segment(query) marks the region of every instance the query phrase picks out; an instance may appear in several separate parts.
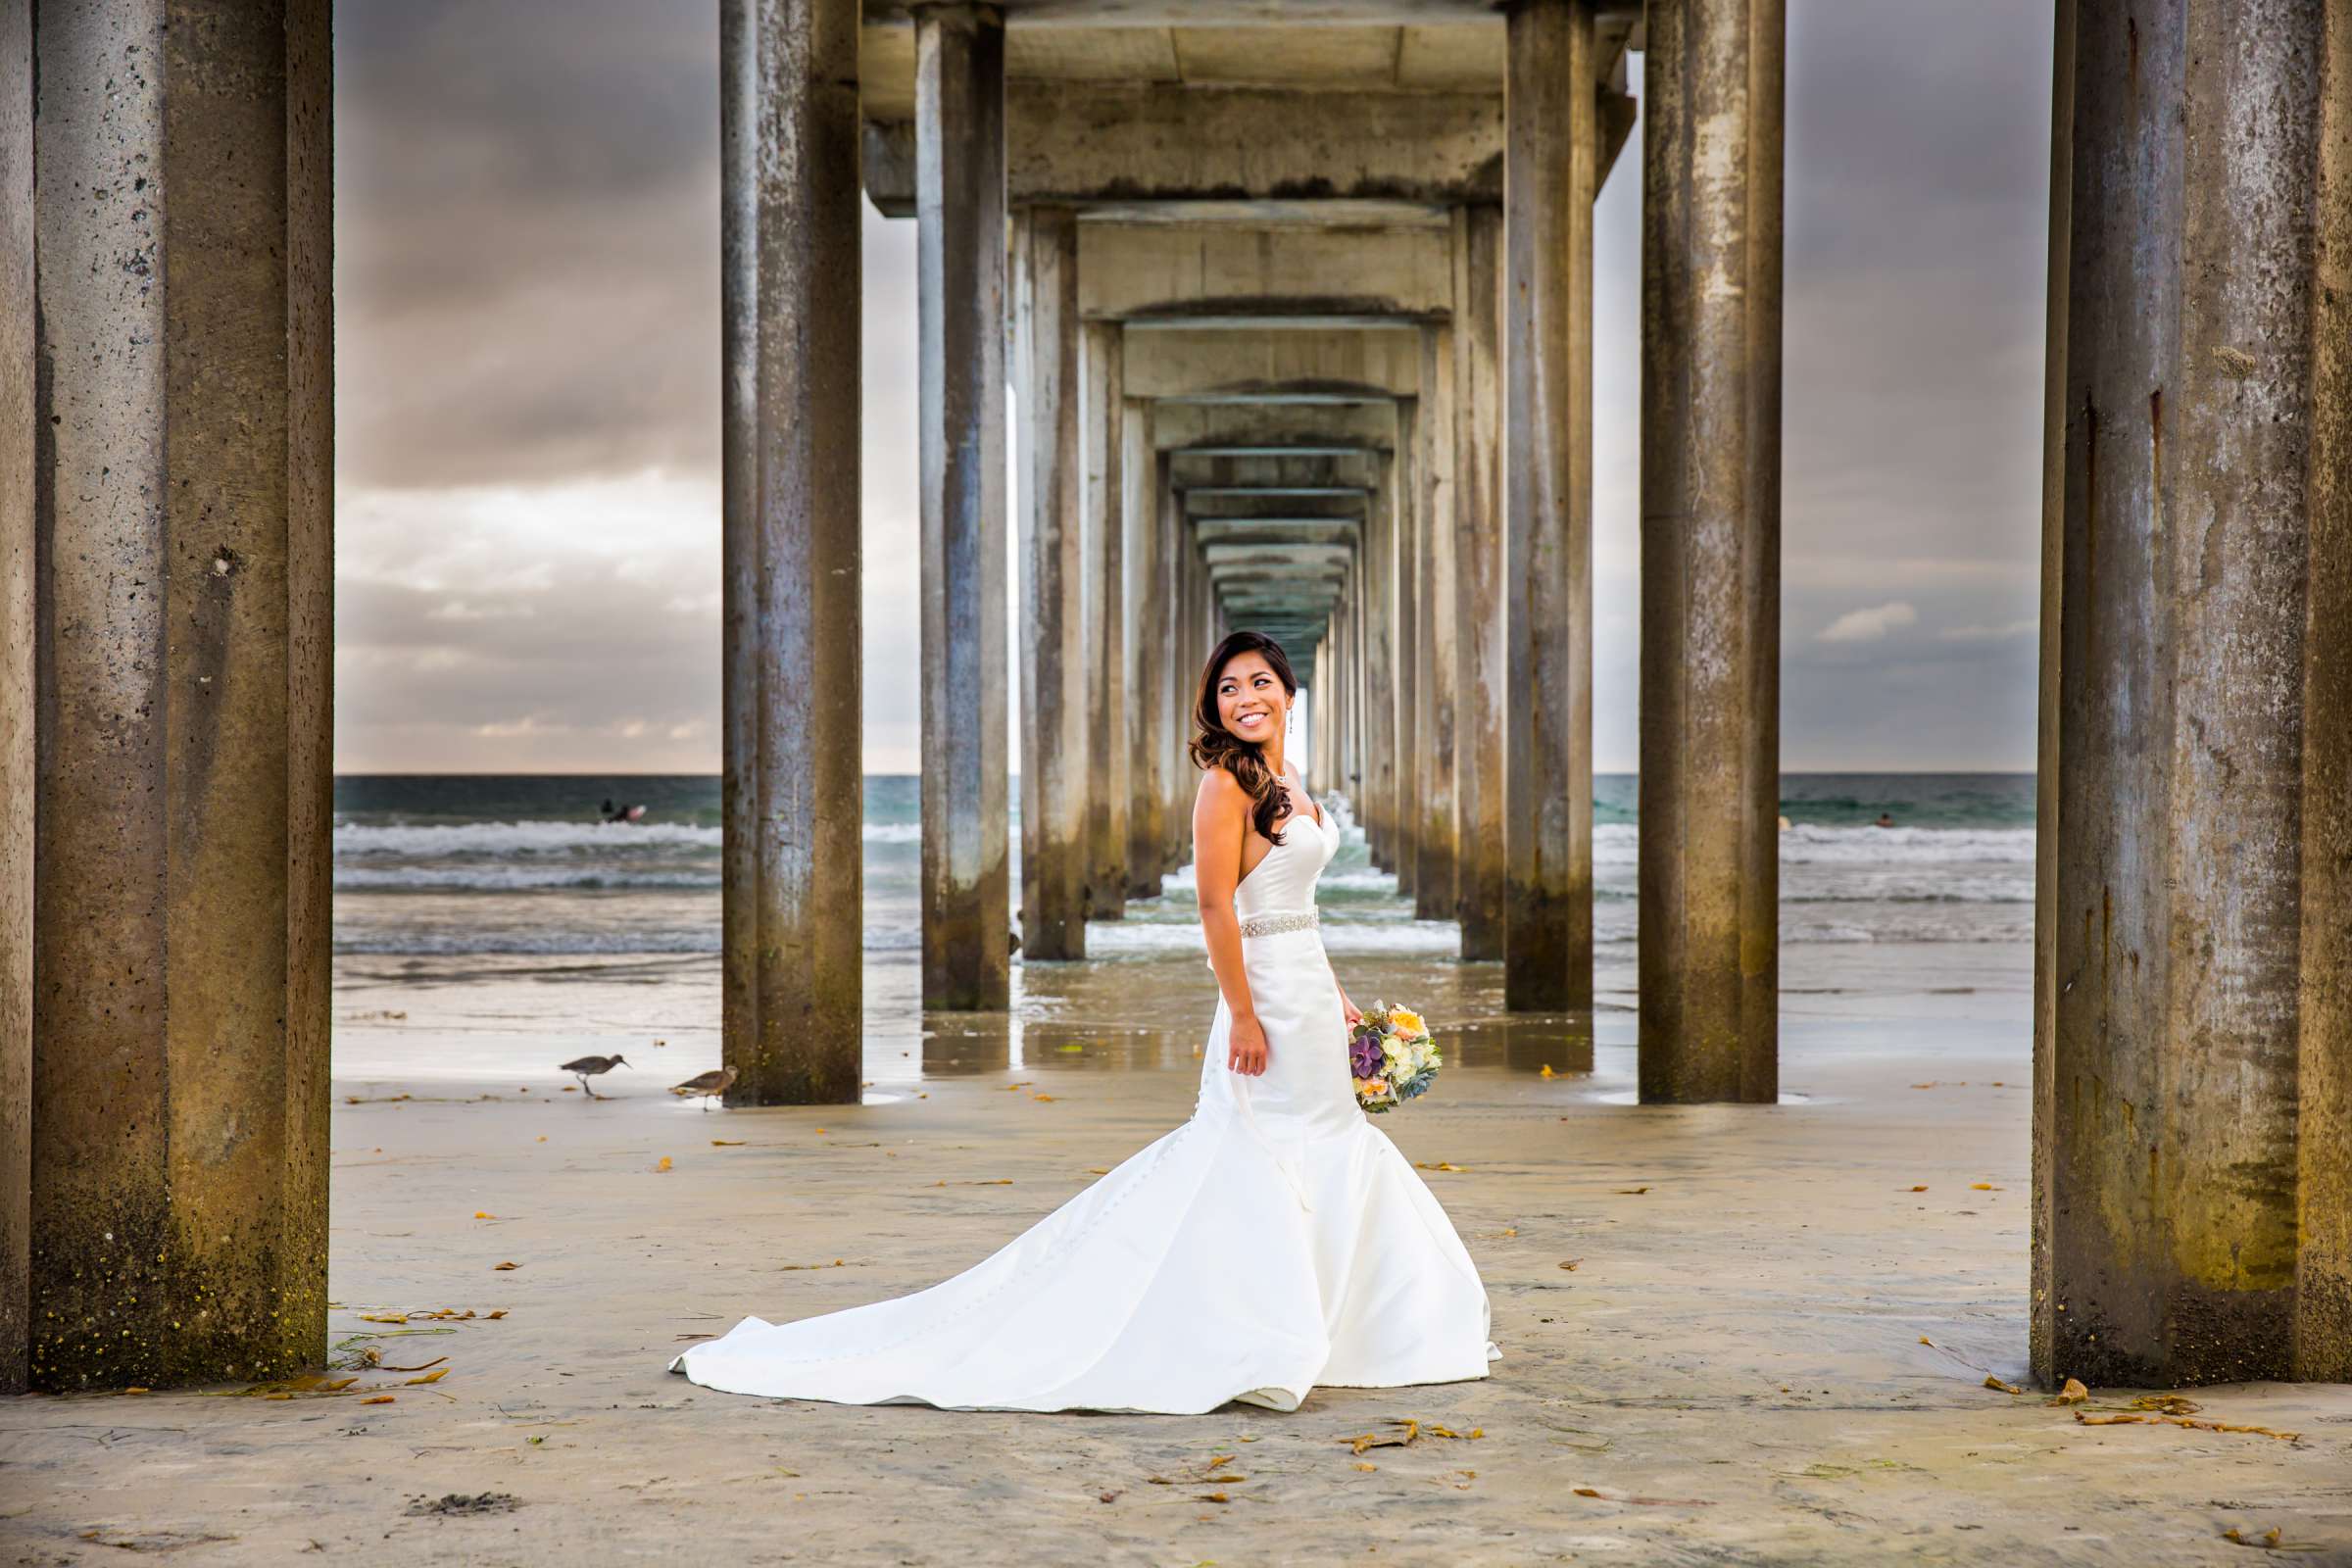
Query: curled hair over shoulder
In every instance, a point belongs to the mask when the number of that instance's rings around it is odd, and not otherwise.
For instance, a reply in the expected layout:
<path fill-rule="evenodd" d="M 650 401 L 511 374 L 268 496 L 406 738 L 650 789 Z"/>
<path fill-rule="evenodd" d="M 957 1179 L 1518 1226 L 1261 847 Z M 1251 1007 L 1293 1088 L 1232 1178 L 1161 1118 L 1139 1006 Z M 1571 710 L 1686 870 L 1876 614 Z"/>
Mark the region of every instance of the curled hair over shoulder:
<path fill-rule="evenodd" d="M 1298 683 L 1284 650 L 1274 639 L 1254 630 L 1238 630 L 1222 639 L 1208 658 L 1200 684 L 1194 716 L 1196 732 L 1188 747 L 1195 765 L 1204 771 L 1222 766 L 1233 776 L 1251 800 L 1250 820 L 1259 835 L 1278 845 L 1283 841 L 1274 828 L 1282 813 L 1282 793 L 1260 743 L 1248 741 L 1225 727 L 1220 714 L 1216 687 L 1227 664 L 1245 653 L 1256 652 L 1263 658 L 1292 700 L 1296 698 Z"/>

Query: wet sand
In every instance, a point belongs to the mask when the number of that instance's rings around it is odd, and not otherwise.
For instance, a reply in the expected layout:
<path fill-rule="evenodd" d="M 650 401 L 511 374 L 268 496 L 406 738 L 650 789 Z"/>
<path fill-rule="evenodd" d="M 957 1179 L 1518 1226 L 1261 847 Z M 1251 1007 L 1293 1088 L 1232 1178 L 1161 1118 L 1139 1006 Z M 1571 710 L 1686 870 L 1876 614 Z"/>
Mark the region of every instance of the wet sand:
<path fill-rule="evenodd" d="M 2305 1562 L 2352 1562 L 2352 1388 L 2269 1385 L 2194 1392 L 2201 1419 L 2301 1434 L 2293 1441 L 2159 1424 L 2097 1426 L 1984 1380 L 2025 1384 L 2030 1110 L 2025 955 L 1985 948 L 1790 951 L 1780 1107 L 1660 1110 L 1633 1105 L 1631 951 L 1603 956 L 1604 1005 L 1592 1024 L 1498 1020 L 1498 970 L 1415 959 L 1341 959 L 1354 994 L 1407 998 L 1454 1028 L 1455 1057 L 1434 1094 L 1382 1124 L 1428 1175 L 1489 1282 L 1503 1358 L 1485 1382 L 1399 1391 L 1322 1391 L 1292 1415 L 1237 1407 L 1204 1417 L 1028 1416 L 775 1402 L 707 1393 L 662 1370 L 678 1347 L 749 1313 L 787 1318 L 917 1289 L 978 1259 L 1189 1111 L 1213 992 L 1200 963 L 1174 958 L 1037 969 L 1012 1022 L 919 1029 L 909 956 L 876 959 L 865 1106 L 701 1112 L 661 1089 L 716 1062 L 714 971 L 706 960 L 612 960 L 563 972 L 515 960 L 343 959 L 338 966 L 332 1336 L 340 1351 L 447 1372 L 369 1371 L 346 1394 L 35 1396 L 0 1401 L 0 1562 L 97 1563 L 161 1549 L 180 1563 L 972 1562 L 2240 1562 L 2271 1530 Z M 550 1068 L 566 1055 L 620 1050 L 631 1058 L 589 1103 Z M 488 1493 L 514 1499 L 475 1513 L 411 1513 L 416 1502 Z M 1347 1440 L 1422 1422 L 1417 1442 L 1354 1453 Z M 2140 1391 L 2099 1390 L 2091 1413 L 2113 1412 Z M 441 1307 L 504 1318 L 416 1319 Z"/>

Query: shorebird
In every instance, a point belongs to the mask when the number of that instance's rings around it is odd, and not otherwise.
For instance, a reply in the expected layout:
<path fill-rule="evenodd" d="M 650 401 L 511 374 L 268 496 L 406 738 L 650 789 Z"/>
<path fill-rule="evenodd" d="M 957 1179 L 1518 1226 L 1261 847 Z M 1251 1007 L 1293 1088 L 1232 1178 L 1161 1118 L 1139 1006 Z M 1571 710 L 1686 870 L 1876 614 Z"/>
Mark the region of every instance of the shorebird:
<path fill-rule="evenodd" d="M 738 1068 L 730 1065 L 700 1074 L 682 1083 L 672 1086 L 671 1092 L 681 1098 L 700 1097 L 705 1099 L 704 1110 L 709 1111 L 710 1100 L 724 1094 L 738 1077 Z"/>
<path fill-rule="evenodd" d="M 621 1055 L 587 1055 L 563 1063 L 560 1069 L 579 1077 L 581 1087 L 590 1099 L 605 1098 L 597 1095 L 588 1082 L 590 1077 L 604 1074 L 613 1067 L 628 1065 Z"/>

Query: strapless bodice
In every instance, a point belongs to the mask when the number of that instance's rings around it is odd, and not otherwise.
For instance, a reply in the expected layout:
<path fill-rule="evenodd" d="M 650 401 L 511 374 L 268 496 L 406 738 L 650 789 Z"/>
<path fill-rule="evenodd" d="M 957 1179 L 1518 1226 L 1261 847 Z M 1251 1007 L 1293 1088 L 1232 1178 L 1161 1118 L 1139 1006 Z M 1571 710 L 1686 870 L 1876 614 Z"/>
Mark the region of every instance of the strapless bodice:
<path fill-rule="evenodd" d="M 1339 849 L 1340 831 L 1327 808 L 1319 821 L 1313 812 L 1301 808 L 1280 825 L 1283 838 L 1237 885 L 1234 901 L 1237 915 L 1244 919 L 1260 914 L 1313 909 L 1318 876 Z"/>

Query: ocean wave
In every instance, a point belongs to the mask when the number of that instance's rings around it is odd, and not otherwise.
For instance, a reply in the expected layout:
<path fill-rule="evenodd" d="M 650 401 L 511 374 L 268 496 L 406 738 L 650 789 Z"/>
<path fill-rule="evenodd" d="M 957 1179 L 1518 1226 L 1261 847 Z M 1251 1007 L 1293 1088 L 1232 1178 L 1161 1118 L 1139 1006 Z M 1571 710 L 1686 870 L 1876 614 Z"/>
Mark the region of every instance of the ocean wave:
<path fill-rule="evenodd" d="M 1850 827 L 1800 824 L 1779 833 L 1779 859 L 1782 864 L 1893 865 L 1969 863 L 2033 865 L 2034 858 L 2034 829 Z M 1601 824 L 1593 828 L 1594 866 L 1634 866 L 1639 861 L 1639 829 L 1635 824 Z"/>
<path fill-rule="evenodd" d="M 700 852 L 715 856 L 724 844 L 720 827 L 682 823 L 613 823 L 523 820 L 458 823 L 338 823 L 333 832 L 334 852 L 338 858 L 542 858 L 556 856 L 640 856 L 650 853 Z M 867 822 L 861 830 L 866 844 L 920 844 L 920 824 L 912 822 Z"/>
<path fill-rule="evenodd" d="M 718 890 L 722 883 L 717 869 L 677 869 L 516 864 L 513 863 L 339 867 L 332 882 L 337 892 L 450 892 L 474 893 L 557 891 Z"/>

